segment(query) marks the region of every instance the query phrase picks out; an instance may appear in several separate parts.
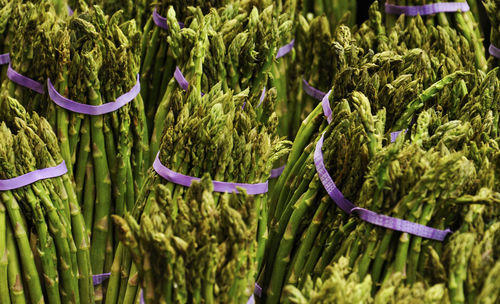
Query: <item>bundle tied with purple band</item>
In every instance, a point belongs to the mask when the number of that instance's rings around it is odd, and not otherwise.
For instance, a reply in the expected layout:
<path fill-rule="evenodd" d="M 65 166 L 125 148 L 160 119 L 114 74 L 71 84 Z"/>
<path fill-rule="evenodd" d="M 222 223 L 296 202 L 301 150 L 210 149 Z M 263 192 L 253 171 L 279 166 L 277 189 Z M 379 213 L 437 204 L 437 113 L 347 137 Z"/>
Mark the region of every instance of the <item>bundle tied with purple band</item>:
<path fill-rule="evenodd" d="M 337 205 L 340 208 L 346 213 L 356 215 L 361 219 L 369 223 L 393 230 L 407 233 L 425 238 L 442 241 L 446 238 L 446 236 L 453 231 L 448 229 L 444 230 L 440 230 L 408 221 L 391 217 L 390 216 L 382 215 L 366 209 L 357 207 L 344 197 L 329 174 L 324 164 L 322 149 L 324 138 L 324 132 L 321 137 L 317 142 L 314 154 L 314 163 L 320 180 L 328 194 Z"/>
<path fill-rule="evenodd" d="M 385 4 L 385 12 L 388 14 L 398 15 L 403 14 L 407 16 L 414 16 L 421 15 L 419 16 L 430 15 L 441 13 L 464 12 L 471 10 L 467 2 L 441 2 L 437 3 L 415 6 L 401 6 L 388 3 Z"/>

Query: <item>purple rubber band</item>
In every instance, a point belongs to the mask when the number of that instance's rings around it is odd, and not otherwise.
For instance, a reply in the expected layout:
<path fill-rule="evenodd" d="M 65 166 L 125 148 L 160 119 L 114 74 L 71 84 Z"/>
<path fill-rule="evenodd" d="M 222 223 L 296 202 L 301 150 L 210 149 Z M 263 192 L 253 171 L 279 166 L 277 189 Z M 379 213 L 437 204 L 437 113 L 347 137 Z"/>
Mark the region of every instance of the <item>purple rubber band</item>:
<path fill-rule="evenodd" d="M 74 13 L 70 6 L 68 4 L 67 7 L 67 11 L 69 16 L 72 16 Z"/>
<path fill-rule="evenodd" d="M 306 93 L 308 95 L 313 98 L 317 99 L 317 100 L 321 101 L 326 94 L 326 93 L 323 92 L 313 87 L 306 81 L 304 77 L 302 77 L 303 89 Z"/>
<path fill-rule="evenodd" d="M 155 7 L 152 14 L 153 22 L 159 27 L 163 29 L 168 30 L 167 18 L 166 18 L 162 16 L 157 13 L 157 8 Z M 184 28 L 184 24 L 182 22 L 178 22 L 179 25 L 181 29 Z"/>
<path fill-rule="evenodd" d="M 409 129 L 404 129 L 406 130 L 398 131 L 390 133 L 391 141 L 391 143 L 393 143 L 397 140 L 397 136 L 398 137 L 400 133 L 404 132 L 405 134 L 408 130 Z"/>
<path fill-rule="evenodd" d="M 278 53 L 277 51 L 276 59 L 278 59 L 284 56 L 290 52 L 293 48 L 294 46 L 295 40 L 294 38 L 291 42 L 279 48 Z"/>
<path fill-rule="evenodd" d="M 105 273 L 94 275 L 92 276 L 93 282 L 93 286 L 102 284 L 105 280 L 109 279 L 111 275 L 111 272 L 107 272 L 109 273 Z"/>
<path fill-rule="evenodd" d="M 436 229 L 408 221 L 375 213 L 366 209 L 357 207 L 344 197 L 343 195 L 337 187 L 325 167 L 322 150 L 324 138 L 324 132 L 320 139 L 317 143 L 314 155 L 314 162 L 319 177 L 324 187 L 328 194 L 337 205 L 339 207 L 348 214 L 355 214 L 361 219 L 369 223 L 379 226 L 397 231 L 404 232 L 421 237 L 440 241 L 444 240 L 447 235 L 452 232 L 449 229 L 443 230 Z"/>
<path fill-rule="evenodd" d="M 333 118 L 332 115 L 333 114 L 330 106 L 329 97 L 331 93 L 331 90 L 325 94 L 325 95 L 322 100 L 322 106 L 325 117 L 327 118 L 328 124 L 330 124 Z"/>
<path fill-rule="evenodd" d="M 177 65 L 174 73 L 174 77 L 178 83 L 181 88 L 185 91 L 188 91 L 189 86 L 189 82 L 186 80 L 184 76 L 180 70 L 178 66 Z M 201 96 L 204 96 L 204 94 L 205 93 L 201 92 Z"/>
<path fill-rule="evenodd" d="M 274 169 L 271 170 L 270 178 L 273 179 L 277 178 L 282 174 L 284 170 L 286 165 L 284 165 L 278 168 Z"/>
<path fill-rule="evenodd" d="M 0 179 L 0 191 L 6 191 L 20 188 L 31 184 L 41 180 L 46 179 L 58 177 L 66 174 L 68 170 L 64 161 L 62 161 L 58 166 L 52 167 L 36 170 L 14 178 L 8 179 Z"/>
<path fill-rule="evenodd" d="M 20 74 L 12 68 L 10 64 L 9 64 L 7 72 L 7 77 L 12 81 L 20 85 L 30 89 L 40 94 L 44 94 L 44 85 L 32 79 L 27 77 Z"/>
<path fill-rule="evenodd" d="M 236 187 L 240 187 L 246 189 L 247 194 L 252 195 L 267 193 L 268 191 L 268 182 L 255 184 L 235 183 L 228 182 L 212 181 L 213 185 L 213 191 L 218 192 L 234 192 L 239 193 Z M 169 181 L 186 187 L 190 187 L 193 181 L 199 181 L 200 178 L 193 177 L 181 174 L 173 171 L 163 165 L 159 159 L 159 153 L 158 153 L 154 162 L 153 165 L 154 170 L 164 179 Z"/>
<path fill-rule="evenodd" d="M 388 14 L 392 14 L 396 15 L 405 14 L 406 16 L 429 15 L 440 13 L 459 12 L 457 11 L 465 12 L 471 10 L 467 2 L 442 2 L 438 3 L 416 6 L 400 6 L 392 4 L 386 3 L 385 6 L 385 12 Z"/>
<path fill-rule="evenodd" d="M 490 55 L 491 55 L 499 59 L 500 59 L 500 48 L 498 48 L 492 44 L 490 44 L 489 51 Z"/>
<path fill-rule="evenodd" d="M 139 74 L 137 76 L 137 81 L 133 88 L 128 92 L 120 96 L 113 102 L 109 102 L 98 106 L 92 105 L 82 104 L 69 99 L 62 96 L 53 86 L 49 78 L 47 81 L 48 85 L 48 92 L 51 100 L 59 106 L 70 111 L 83 114 L 92 115 L 101 115 L 116 111 L 117 110 L 127 104 L 131 101 L 138 95 L 140 91 L 140 87 Z"/>
<path fill-rule="evenodd" d="M 9 64 L 10 62 L 10 54 L 8 53 L 4 54 L 0 54 L 0 65 L 2 65 Z"/>

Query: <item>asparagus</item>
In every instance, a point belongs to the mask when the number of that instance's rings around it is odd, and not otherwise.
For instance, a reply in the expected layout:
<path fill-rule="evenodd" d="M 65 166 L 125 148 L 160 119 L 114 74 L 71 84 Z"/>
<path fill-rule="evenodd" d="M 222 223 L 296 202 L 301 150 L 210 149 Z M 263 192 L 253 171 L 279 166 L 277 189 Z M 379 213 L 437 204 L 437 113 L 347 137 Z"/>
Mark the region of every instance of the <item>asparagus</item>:
<path fill-rule="evenodd" d="M 68 303 L 93 302 L 93 289 L 90 269 L 89 242 L 72 183 L 67 175 L 46 180 L 42 180 L 21 188 L 2 192 L 2 201 L 7 210 L 16 240 L 17 251 L 11 246 L 6 256 L 8 264 L 7 271 L 9 281 L 11 301 L 17 303 L 23 300 L 21 282 L 15 273 L 22 273 L 25 286 L 30 301 L 57 303 L 64 302 Z M 17 101 L 9 97 L 2 96 L 0 107 L 2 111 L 1 120 L 2 146 L 1 161 L 3 178 L 11 178 L 43 168 L 53 167 L 62 162 L 61 153 L 58 146 L 56 137 L 47 121 L 36 114 L 29 115 Z M 32 231 L 32 240 L 34 248 L 30 246 L 26 231 Z"/>

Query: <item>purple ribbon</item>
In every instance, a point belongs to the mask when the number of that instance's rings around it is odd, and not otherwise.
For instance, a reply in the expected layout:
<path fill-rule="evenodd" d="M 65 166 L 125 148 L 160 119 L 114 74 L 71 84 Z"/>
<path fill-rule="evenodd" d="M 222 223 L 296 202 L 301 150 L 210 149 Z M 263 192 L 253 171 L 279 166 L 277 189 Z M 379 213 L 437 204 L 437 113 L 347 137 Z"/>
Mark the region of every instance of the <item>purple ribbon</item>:
<path fill-rule="evenodd" d="M 270 178 L 273 179 L 277 178 L 282 174 L 284 170 L 286 165 L 284 165 L 278 168 L 274 169 L 271 170 Z"/>
<path fill-rule="evenodd" d="M 213 191 L 218 192 L 234 192 L 239 193 L 236 187 L 240 187 L 246 189 L 247 194 L 252 195 L 267 193 L 268 191 L 268 182 L 255 184 L 235 183 L 228 182 L 212 181 L 213 185 Z M 158 153 L 154 162 L 153 165 L 154 170 L 163 178 L 168 181 L 187 187 L 190 187 L 193 181 L 199 181 L 200 178 L 193 177 L 181 174 L 173 171 L 163 165 L 159 159 L 159 153 Z"/>
<path fill-rule="evenodd" d="M 333 114 L 330 106 L 329 97 L 331 93 L 331 90 L 324 95 L 324 96 L 322 100 L 322 106 L 325 117 L 327 118 L 328 124 L 330 124 L 333 118 L 332 115 Z"/>
<path fill-rule="evenodd" d="M 409 130 L 407 129 L 403 130 L 390 133 L 391 141 L 391 143 L 395 142 L 400 133 L 404 132 L 405 133 Z"/>
<path fill-rule="evenodd" d="M 500 59 L 500 48 L 498 48 L 492 44 L 490 44 L 489 51 L 490 55 L 491 55 L 499 59 Z"/>
<path fill-rule="evenodd" d="M 27 77 L 20 74 L 12 68 L 10 64 L 9 64 L 7 72 L 7 77 L 12 81 L 20 85 L 30 89 L 40 94 L 44 94 L 44 85 L 32 79 Z"/>
<path fill-rule="evenodd" d="M 153 22 L 159 27 L 163 29 L 168 30 L 167 18 L 166 18 L 162 16 L 157 13 L 157 8 L 155 7 L 152 14 Z M 178 22 L 179 25 L 181 29 L 184 28 L 184 24 L 182 22 Z"/>
<path fill-rule="evenodd" d="M 2 65 L 9 64 L 10 62 L 10 54 L 8 53 L 4 54 L 0 54 L 0 65 Z"/>
<path fill-rule="evenodd" d="M 67 11 L 69 16 L 72 16 L 74 12 L 73 11 L 69 5 L 67 5 Z"/>
<path fill-rule="evenodd" d="M 176 66 L 174 74 L 174 77 L 179 85 L 184 91 L 188 91 L 189 86 L 189 82 L 185 79 L 184 75 L 183 75 L 178 66 Z M 204 96 L 204 94 L 205 93 L 201 92 L 201 96 Z"/>
<path fill-rule="evenodd" d="M 128 92 L 118 97 L 114 102 L 110 102 L 100 105 L 92 105 L 82 104 L 69 99 L 62 96 L 53 86 L 49 78 L 47 81 L 48 85 L 48 92 L 51 100 L 59 106 L 70 111 L 83 114 L 92 115 L 101 115 L 116 111 L 134 99 L 138 95 L 140 91 L 140 87 L 139 74 L 137 76 L 137 81 L 133 88 Z"/>
<path fill-rule="evenodd" d="M 0 191 L 6 191 L 15 189 L 23 187 L 44 179 L 54 178 L 66 174 L 68 170 L 64 161 L 58 165 L 54 167 L 52 167 L 36 170 L 14 178 L 4 180 L 0 178 Z"/>
<path fill-rule="evenodd" d="M 400 6 L 392 4 L 386 3 L 385 6 L 385 12 L 388 14 L 392 14 L 397 15 L 404 14 L 407 16 L 427 15 L 431 15 L 439 13 L 456 12 L 460 11 L 465 12 L 471 10 L 467 2 L 442 2 L 438 3 L 416 6 Z"/>
<path fill-rule="evenodd" d="M 107 272 L 109 273 L 104 273 L 95 275 L 94 274 L 92 278 L 93 280 L 93 285 L 99 285 L 106 280 L 110 278 L 111 274 L 111 272 Z"/>
<path fill-rule="evenodd" d="M 322 149 L 324 138 L 324 132 L 317 143 L 314 155 L 314 162 L 319 177 L 324 187 L 328 194 L 340 209 L 349 214 L 354 214 L 366 222 L 379 226 L 397 231 L 404 232 L 421 237 L 440 241 L 444 240 L 447 235 L 452 232 L 449 229 L 443 230 L 436 229 L 408 221 L 391 217 L 390 216 L 382 215 L 366 209 L 357 207 L 344 197 L 340 190 L 336 186 L 336 185 L 326 169 L 323 157 Z"/>
<path fill-rule="evenodd" d="M 293 48 L 294 46 L 295 40 L 294 38 L 291 42 L 285 45 L 280 48 L 279 49 L 276 56 L 276 59 L 278 59 L 284 56 L 290 52 Z"/>
<path fill-rule="evenodd" d="M 304 77 L 302 77 L 303 89 L 306 93 L 308 95 L 313 98 L 317 99 L 317 100 L 321 101 L 326 94 L 326 93 L 323 92 L 313 87 L 306 81 Z"/>

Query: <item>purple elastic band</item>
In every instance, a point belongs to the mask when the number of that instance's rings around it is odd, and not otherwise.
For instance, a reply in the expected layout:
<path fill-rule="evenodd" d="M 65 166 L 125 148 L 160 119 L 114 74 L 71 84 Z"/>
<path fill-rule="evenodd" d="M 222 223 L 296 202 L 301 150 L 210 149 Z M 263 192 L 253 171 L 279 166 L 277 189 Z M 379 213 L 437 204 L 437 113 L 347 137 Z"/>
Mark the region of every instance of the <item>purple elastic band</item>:
<path fill-rule="evenodd" d="M 325 117 L 327 118 L 328 124 L 330 124 L 333 118 L 332 115 L 333 114 L 330 106 L 329 97 L 331 93 L 331 90 L 325 94 L 325 95 L 322 100 L 322 106 Z"/>
<path fill-rule="evenodd" d="M 32 79 L 27 77 L 20 74 L 12 68 L 10 64 L 9 64 L 7 72 L 7 77 L 12 81 L 20 85 L 30 89 L 40 94 L 44 94 L 44 85 Z"/>
<path fill-rule="evenodd" d="M 0 179 L 0 191 L 6 191 L 15 189 L 23 187 L 44 179 L 54 178 L 66 174 L 68 170 L 64 161 L 58 165 L 54 167 L 52 167 L 36 170 L 14 178 L 4 180 Z"/>
<path fill-rule="evenodd" d="M 153 22 L 159 27 L 163 29 L 168 30 L 167 18 L 163 17 L 157 13 L 157 8 L 155 7 L 152 14 Z M 181 29 L 184 28 L 184 24 L 182 22 L 178 22 L 179 25 Z"/>
<path fill-rule="evenodd" d="M 181 88 L 185 91 L 188 91 L 189 86 L 189 82 L 186 80 L 184 76 L 180 70 L 178 66 L 177 65 L 174 73 L 174 77 L 178 83 Z M 201 96 L 204 96 L 204 94 L 205 93 L 201 92 Z"/>
<path fill-rule="evenodd" d="M 372 211 L 362 208 L 357 207 L 344 197 L 327 171 L 324 163 L 322 149 L 324 138 L 324 132 L 316 146 L 314 157 L 315 166 L 319 177 L 324 187 L 328 194 L 337 205 L 339 207 L 348 214 L 355 214 L 364 221 L 379 226 L 397 231 L 404 232 L 421 237 L 440 241 L 444 240 L 447 235 L 452 232 L 449 229 L 443 230 L 436 229 L 408 221 L 378 214 Z"/>
<path fill-rule="evenodd" d="M 291 42 L 285 45 L 280 48 L 279 49 L 276 56 L 276 59 L 278 59 L 284 56 L 290 52 L 293 48 L 294 46 L 295 40 L 294 38 Z"/>
<path fill-rule="evenodd" d="M 282 174 L 284 170 L 286 165 L 284 165 L 278 168 L 274 169 L 271 170 L 270 178 L 273 179 L 277 178 Z"/>
<path fill-rule="evenodd" d="M 406 130 L 398 131 L 390 133 L 391 141 L 391 143 L 395 142 L 400 133 L 404 132 L 405 133 L 406 133 L 408 129 L 404 129 Z"/>
<path fill-rule="evenodd" d="M 247 194 L 252 195 L 267 193 L 268 191 L 268 182 L 255 184 L 235 183 L 228 182 L 212 181 L 213 185 L 213 191 L 218 192 L 234 192 L 239 193 L 236 187 L 240 187 L 246 189 Z M 158 153 L 154 162 L 153 165 L 154 170 L 163 178 L 169 181 L 186 187 L 190 187 L 193 181 L 199 181 L 200 178 L 193 177 L 181 174 L 173 171 L 163 165 L 159 159 L 159 153 Z"/>
<path fill-rule="evenodd" d="M 440 13 L 457 12 L 459 11 L 464 12 L 471 10 L 467 2 L 442 2 L 438 3 L 416 6 L 400 6 L 392 4 L 386 3 L 385 6 L 385 12 L 388 14 L 392 14 L 396 15 L 405 14 L 406 16 L 429 15 Z"/>
<path fill-rule="evenodd" d="M 321 101 L 326 94 L 326 93 L 323 92 L 313 87 L 306 81 L 304 77 L 302 77 L 303 89 L 306 93 L 308 95 L 313 98 L 317 99 L 317 100 Z"/>
<path fill-rule="evenodd" d="M 9 64 L 10 62 L 10 54 L 8 53 L 4 54 L 0 54 L 0 65 Z"/>
<path fill-rule="evenodd" d="M 490 44 L 489 51 L 490 55 L 491 55 L 499 59 L 500 59 L 500 48 L 498 48 L 492 44 Z"/>
<path fill-rule="evenodd" d="M 69 16 L 72 16 L 74 12 L 73 11 L 69 5 L 67 5 L 67 11 Z"/>
<path fill-rule="evenodd" d="M 93 280 L 93 285 L 99 285 L 106 280 L 110 278 L 111 274 L 111 272 L 107 273 L 104 273 L 95 275 L 94 274 L 92 278 Z"/>
<path fill-rule="evenodd" d="M 131 101 L 139 94 L 140 90 L 139 74 L 138 73 L 136 85 L 128 92 L 120 96 L 113 102 L 109 102 L 98 106 L 92 105 L 82 104 L 61 96 L 53 86 L 49 78 L 47 81 L 48 85 L 48 92 L 51 100 L 59 106 L 70 111 L 83 114 L 92 115 L 101 115 L 116 111 Z"/>

